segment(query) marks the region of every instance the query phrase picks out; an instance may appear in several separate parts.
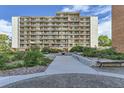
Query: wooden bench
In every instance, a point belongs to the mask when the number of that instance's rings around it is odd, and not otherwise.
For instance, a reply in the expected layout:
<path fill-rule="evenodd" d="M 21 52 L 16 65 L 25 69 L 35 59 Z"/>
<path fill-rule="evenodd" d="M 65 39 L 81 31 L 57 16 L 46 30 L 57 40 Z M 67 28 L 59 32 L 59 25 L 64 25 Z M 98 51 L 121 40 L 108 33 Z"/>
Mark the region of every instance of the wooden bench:
<path fill-rule="evenodd" d="M 115 60 L 117 61 L 108 61 L 110 62 L 102 61 L 97 61 L 97 64 L 95 64 L 99 67 L 120 67 L 124 66 L 124 60 L 118 60 L 120 61 Z"/>

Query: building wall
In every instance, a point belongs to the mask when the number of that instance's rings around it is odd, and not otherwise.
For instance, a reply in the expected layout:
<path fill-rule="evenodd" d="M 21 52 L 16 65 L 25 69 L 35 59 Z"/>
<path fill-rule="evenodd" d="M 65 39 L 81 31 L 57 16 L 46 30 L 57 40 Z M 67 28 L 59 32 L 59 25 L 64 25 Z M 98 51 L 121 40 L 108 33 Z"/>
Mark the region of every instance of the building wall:
<path fill-rule="evenodd" d="M 91 32 L 90 30 L 91 34 L 90 38 L 91 40 L 91 47 L 98 47 L 98 17 L 90 17 L 91 22 L 90 25 L 91 25 L 90 28 Z"/>
<path fill-rule="evenodd" d="M 12 48 L 19 48 L 19 29 L 18 31 L 19 27 L 19 23 L 18 25 L 19 17 L 12 17 Z"/>
<path fill-rule="evenodd" d="M 122 5 L 113 5 L 112 8 L 112 47 L 116 49 L 117 52 L 123 52 L 124 54 L 124 6 Z"/>
<path fill-rule="evenodd" d="M 38 46 L 41 48 L 45 47 L 60 48 L 65 48 L 69 49 L 77 45 L 91 47 L 97 47 L 98 45 L 98 18 L 96 17 L 91 17 L 85 16 L 87 17 L 82 16 L 77 12 L 78 13 L 68 12 L 59 12 L 55 15 L 57 16 L 49 16 L 51 17 L 43 16 L 35 17 L 29 16 L 13 17 L 12 20 L 13 31 L 13 35 L 12 42 L 13 40 L 12 46 L 13 48 L 17 48 L 24 49 L 28 48 L 34 45 Z"/>

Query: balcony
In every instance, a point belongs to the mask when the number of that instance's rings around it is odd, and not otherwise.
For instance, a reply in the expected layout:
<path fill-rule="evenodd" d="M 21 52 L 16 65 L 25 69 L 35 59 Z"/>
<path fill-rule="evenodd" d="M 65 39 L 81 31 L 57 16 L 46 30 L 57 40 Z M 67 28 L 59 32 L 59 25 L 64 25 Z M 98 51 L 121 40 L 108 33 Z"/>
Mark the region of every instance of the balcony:
<path fill-rule="evenodd" d="M 20 44 L 27 44 L 29 42 L 24 41 L 22 41 L 24 42 L 20 41 Z"/>
<path fill-rule="evenodd" d="M 37 19 L 33 20 L 20 20 L 20 23 L 29 22 L 68 22 L 68 19 L 50 19 L 52 20 L 47 19 L 43 19 L 35 20 Z"/>
<path fill-rule="evenodd" d="M 45 33 L 42 35 L 60 35 L 57 33 Z"/>

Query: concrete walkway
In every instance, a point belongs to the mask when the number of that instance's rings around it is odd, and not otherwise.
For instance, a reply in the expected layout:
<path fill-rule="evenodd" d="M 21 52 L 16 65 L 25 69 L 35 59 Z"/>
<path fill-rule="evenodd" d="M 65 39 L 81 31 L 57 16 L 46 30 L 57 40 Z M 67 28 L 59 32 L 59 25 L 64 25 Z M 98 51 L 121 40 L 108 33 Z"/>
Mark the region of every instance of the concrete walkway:
<path fill-rule="evenodd" d="M 43 72 L 41 73 L 37 73 L 33 74 L 23 75 L 11 76 L 1 77 L 0 80 L 0 87 L 7 85 L 11 83 L 15 83 L 14 82 L 27 79 L 40 76 L 45 76 L 45 73 Z"/>
<path fill-rule="evenodd" d="M 123 78 L 124 80 L 124 75 L 119 74 L 109 73 L 105 72 L 97 71 L 94 69 L 82 63 L 81 61 L 81 64 L 78 60 L 71 56 L 56 56 L 56 58 L 54 60 L 49 66 L 46 71 L 41 73 L 37 73 L 25 75 L 10 76 L 4 77 L 0 77 L 0 87 L 4 86 L 8 84 L 13 83 L 17 81 L 18 81 L 31 78 L 41 76 L 49 75 L 58 74 L 71 73 L 75 73 L 90 74 L 98 75 L 107 76 L 121 78 Z"/>
<path fill-rule="evenodd" d="M 51 63 L 50 65 L 46 71 L 46 74 L 54 74 L 69 73 L 82 73 L 93 74 L 97 74 L 97 71 L 88 66 L 81 63 L 73 57 L 71 56 L 57 56 L 53 62 L 52 61 L 52 65 Z"/>

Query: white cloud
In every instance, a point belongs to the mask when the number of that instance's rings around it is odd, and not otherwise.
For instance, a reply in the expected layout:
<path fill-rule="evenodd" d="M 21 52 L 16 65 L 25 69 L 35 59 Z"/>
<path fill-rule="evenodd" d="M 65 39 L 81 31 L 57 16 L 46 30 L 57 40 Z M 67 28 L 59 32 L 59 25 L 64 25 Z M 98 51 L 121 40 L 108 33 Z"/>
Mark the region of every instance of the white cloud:
<path fill-rule="evenodd" d="M 61 10 L 64 12 L 73 12 L 82 11 L 86 12 L 90 10 L 89 9 L 90 7 L 86 5 L 82 6 L 84 5 L 74 5 L 70 7 L 65 7 Z"/>
<path fill-rule="evenodd" d="M 111 15 L 107 15 L 109 16 L 106 16 L 100 19 L 100 22 L 108 21 L 111 20 Z"/>
<path fill-rule="evenodd" d="M 111 6 L 103 5 L 101 5 L 94 7 L 90 5 L 71 5 L 73 6 L 68 6 L 64 7 L 61 11 L 66 12 L 74 12 L 81 11 L 85 13 L 86 12 L 87 12 L 91 15 L 97 15 L 104 14 L 111 11 Z"/>
<path fill-rule="evenodd" d="M 111 37 L 111 20 L 107 20 L 109 21 L 105 21 L 99 24 L 98 31 L 99 31 L 99 35 L 107 35 L 110 39 Z"/>
<path fill-rule="evenodd" d="M 11 23 L 10 22 L 3 19 L 0 19 L 0 33 L 9 35 L 10 37 L 12 34 L 11 30 L 12 28 Z"/>
<path fill-rule="evenodd" d="M 96 15 L 104 14 L 111 11 L 111 6 L 99 6 L 96 10 L 95 9 L 93 14 Z"/>

